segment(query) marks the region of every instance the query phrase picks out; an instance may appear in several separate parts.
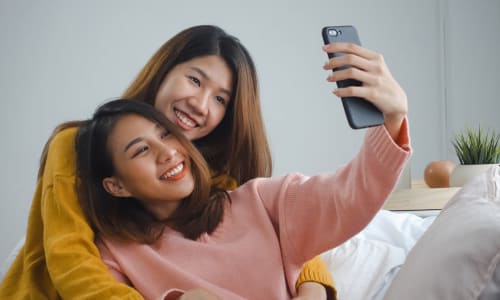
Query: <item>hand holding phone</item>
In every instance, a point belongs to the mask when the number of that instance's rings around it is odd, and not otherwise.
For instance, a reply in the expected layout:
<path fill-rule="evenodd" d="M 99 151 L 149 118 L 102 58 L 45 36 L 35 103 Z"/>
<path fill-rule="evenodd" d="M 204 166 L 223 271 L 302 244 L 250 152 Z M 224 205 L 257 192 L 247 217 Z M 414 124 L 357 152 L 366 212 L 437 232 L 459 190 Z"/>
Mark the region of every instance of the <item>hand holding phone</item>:
<path fill-rule="evenodd" d="M 344 97 L 341 98 L 346 116 L 350 127 L 354 129 L 360 129 L 380 125 L 384 123 L 384 119 L 383 115 L 377 107 L 370 102 L 362 98 L 356 97 Z M 345 26 L 327 26 L 322 29 L 322 36 L 325 45 L 336 42 L 346 42 L 361 45 L 356 29 L 352 26 L 349 25 Z M 353 79 L 347 79 L 345 80 L 337 81 L 337 86 L 341 88 L 349 86 L 361 86 L 362 83 Z M 328 53 L 328 57 L 332 58 L 344 55 L 344 53 Z M 332 70 L 333 72 L 351 67 L 349 66 L 346 66 Z"/>

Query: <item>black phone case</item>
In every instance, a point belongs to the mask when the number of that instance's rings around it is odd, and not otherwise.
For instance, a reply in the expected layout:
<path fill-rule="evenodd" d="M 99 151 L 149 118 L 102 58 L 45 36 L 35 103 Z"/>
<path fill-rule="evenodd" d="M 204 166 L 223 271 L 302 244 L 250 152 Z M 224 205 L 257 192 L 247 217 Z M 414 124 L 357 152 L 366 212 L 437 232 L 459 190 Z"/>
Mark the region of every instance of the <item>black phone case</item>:
<path fill-rule="evenodd" d="M 341 98 L 349 126 L 354 129 L 359 129 L 381 125 L 384 122 L 383 115 L 377 107 L 363 98 L 355 97 L 345 97 Z M 345 26 L 327 26 L 322 29 L 322 35 L 324 43 L 327 44 L 334 42 L 347 42 L 361 45 L 356 29 L 353 26 L 347 25 Z M 356 80 L 350 79 L 337 81 L 337 86 L 340 88 L 350 86 L 361 86 L 362 83 Z M 328 53 L 329 58 L 345 55 L 343 53 Z M 332 70 L 334 71 L 349 68 L 349 66 L 340 68 Z"/>

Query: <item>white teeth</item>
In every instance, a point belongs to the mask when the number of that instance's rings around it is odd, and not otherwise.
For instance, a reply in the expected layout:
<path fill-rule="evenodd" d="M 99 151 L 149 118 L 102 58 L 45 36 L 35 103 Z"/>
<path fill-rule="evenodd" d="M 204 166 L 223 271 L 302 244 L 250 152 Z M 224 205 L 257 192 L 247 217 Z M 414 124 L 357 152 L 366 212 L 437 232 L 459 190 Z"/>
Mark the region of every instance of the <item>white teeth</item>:
<path fill-rule="evenodd" d="M 195 127 L 196 125 L 196 123 L 192 121 L 192 120 L 188 118 L 182 113 L 176 110 L 175 109 L 175 113 L 179 120 L 187 126 L 191 127 Z"/>
<path fill-rule="evenodd" d="M 165 174 L 160 176 L 160 179 L 166 179 L 170 177 L 174 176 L 178 174 L 183 170 L 184 166 L 183 162 L 176 167 L 170 171 L 166 173 Z"/>

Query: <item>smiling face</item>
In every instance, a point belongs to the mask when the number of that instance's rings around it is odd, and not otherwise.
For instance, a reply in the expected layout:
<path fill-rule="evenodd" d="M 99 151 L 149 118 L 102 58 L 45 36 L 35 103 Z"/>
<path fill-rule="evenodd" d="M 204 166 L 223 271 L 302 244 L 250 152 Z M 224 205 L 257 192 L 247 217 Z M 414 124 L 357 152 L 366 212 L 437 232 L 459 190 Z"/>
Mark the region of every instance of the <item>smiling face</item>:
<path fill-rule="evenodd" d="M 105 178 L 103 182 L 104 187 L 109 193 L 119 197 L 133 197 L 139 200 L 159 219 L 166 219 L 178 206 L 179 201 L 190 195 L 194 188 L 194 181 L 191 169 L 191 163 L 185 148 L 167 131 L 154 122 L 137 115 L 130 114 L 122 117 L 116 122 L 107 142 L 107 147 L 110 151 L 115 171 L 113 176 Z"/>
<path fill-rule="evenodd" d="M 225 114 L 233 93 L 232 88 L 233 77 L 231 71 L 225 62 L 220 56 L 214 55 L 196 57 L 186 62 L 179 64 L 170 71 L 163 81 L 156 96 L 155 103 L 155 107 L 165 115 L 170 121 L 178 126 L 189 140 L 195 140 L 204 137 L 214 130 L 217 125 L 221 122 Z"/>

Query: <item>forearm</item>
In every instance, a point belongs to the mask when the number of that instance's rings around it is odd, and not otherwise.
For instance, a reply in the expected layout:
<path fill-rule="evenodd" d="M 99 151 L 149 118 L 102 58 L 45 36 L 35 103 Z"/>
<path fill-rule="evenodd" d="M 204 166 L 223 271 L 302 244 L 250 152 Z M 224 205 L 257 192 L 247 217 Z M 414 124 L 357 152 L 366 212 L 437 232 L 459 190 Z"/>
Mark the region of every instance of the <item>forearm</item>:
<path fill-rule="evenodd" d="M 396 141 L 400 135 L 401 127 L 403 124 L 404 119 L 405 121 L 405 115 L 396 115 L 392 116 L 385 116 L 384 120 L 384 124 L 391 137 Z"/>

